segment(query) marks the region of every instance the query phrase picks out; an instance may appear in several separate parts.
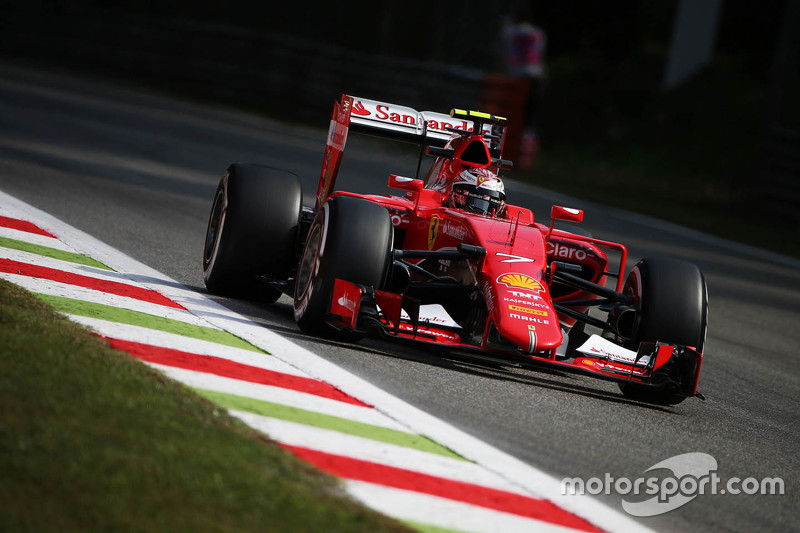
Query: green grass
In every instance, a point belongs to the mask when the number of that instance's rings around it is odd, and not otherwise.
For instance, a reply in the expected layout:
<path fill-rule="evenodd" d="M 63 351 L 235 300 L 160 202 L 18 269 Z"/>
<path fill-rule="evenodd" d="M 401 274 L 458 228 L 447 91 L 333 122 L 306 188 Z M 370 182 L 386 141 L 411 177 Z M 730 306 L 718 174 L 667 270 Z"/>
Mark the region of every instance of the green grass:
<path fill-rule="evenodd" d="M 298 460 L 271 441 L 231 417 L 226 412 L 127 355 L 110 349 L 85 329 L 66 320 L 41 301 L 16 286 L 0 280 L 0 508 L 0 531 L 67 531 L 128 530 L 151 531 L 345 531 L 402 530 L 405 526 L 372 512 L 345 497 L 337 482 Z"/>

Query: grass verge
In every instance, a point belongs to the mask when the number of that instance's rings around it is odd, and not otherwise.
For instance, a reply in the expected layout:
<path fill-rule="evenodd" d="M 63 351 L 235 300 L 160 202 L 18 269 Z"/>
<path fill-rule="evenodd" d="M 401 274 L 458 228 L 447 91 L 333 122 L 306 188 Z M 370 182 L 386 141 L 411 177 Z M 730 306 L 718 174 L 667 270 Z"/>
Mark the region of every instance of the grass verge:
<path fill-rule="evenodd" d="M 403 526 L 348 499 L 335 480 L 310 467 L 214 405 L 129 356 L 113 350 L 83 328 L 67 320 L 31 294 L 0 279 L 0 432 L 0 531 L 111 530 L 182 531 L 381 531 L 405 530 Z"/>

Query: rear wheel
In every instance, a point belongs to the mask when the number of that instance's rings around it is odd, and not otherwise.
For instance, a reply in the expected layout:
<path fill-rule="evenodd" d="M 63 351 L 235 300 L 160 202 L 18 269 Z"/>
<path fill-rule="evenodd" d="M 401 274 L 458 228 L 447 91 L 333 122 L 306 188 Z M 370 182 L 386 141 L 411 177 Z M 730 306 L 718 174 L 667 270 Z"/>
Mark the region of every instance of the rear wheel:
<path fill-rule="evenodd" d="M 623 292 L 634 295 L 638 301 L 637 308 L 637 318 L 633 326 L 632 339 L 628 347 L 636 351 L 641 342 L 656 341 L 692 347 L 702 353 L 706 338 L 708 303 L 707 289 L 703 274 L 696 265 L 676 259 L 655 258 L 641 260 L 632 270 L 626 281 Z M 668 392 L 662 392 L 626 383 L 619 386 L 625 395 L 632 398 L 659 403 L 673 404 L 682 401 L 684 397 Z"/>
<path fill-rule="evenodd" d="M 207 229 L 203 257 L 204 281 L 209 291 L 221 295 L 256 299 L 270 303 L 280 298 L 281 292 L 258 278 L 264 275 L 277 279 L 286 279 L 295 257 L 297 234 L 302 198 L 301 186 L 298 176 L 288 172 L 255 164 L 232 164 L 220 180 L 214 199 Z"/>
<path fill-rule="evenodd" d="M 339 196 L 330 199 L 319 211 L 309 230 L 297 273 L 294 297 L 294 313 L 296 321 L 303 332 L 316 335 L 351 340 L 355 340 L 352 334 L 338 331 L 326 323 L 325 318 L 330 308 L 330 300 L 336 278 L 380 289 L 384 287 L 392 261 L 393 229 L 389 215 L 385 208 L 362 199 L 344 196 Z"/>

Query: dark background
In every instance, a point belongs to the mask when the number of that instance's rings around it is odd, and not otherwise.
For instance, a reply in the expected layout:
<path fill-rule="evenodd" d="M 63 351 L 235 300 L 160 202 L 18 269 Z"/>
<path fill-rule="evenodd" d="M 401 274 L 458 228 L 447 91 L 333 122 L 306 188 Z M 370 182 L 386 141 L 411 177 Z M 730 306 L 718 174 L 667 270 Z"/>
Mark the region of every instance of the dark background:
<path fill-rule="evenodd" d="M 664 89 L 664 76 L 679 1 L 623 0 L 611 7 L 595 2 L 446 2 L 349 0 L 335 3 L 277 2 L 215 2 L 136 0 L 117 2 L 106 0 L 10 0 L 0 5 L 0 50 L 6 59 L 36 62 L 244 108 L 284 119 L 321 126 L 327 122 L 333 100 L 343 92 L 441 112 L 457 106 L 505 112 L 513 119 L 521 113 L 519 89 L 505 84 L 500 35 L 504 20 L 527 18 L 547 33 L 546 76 L 537 84 L 537 131 L 541 152 L 533 169 L 513 171 L 516 179 L 676 221 L 683 225 L 800 257 L 800 107 L 795 96 L 800 93 L 800 4 L 799 0 L 722 1 L 712 63 L 678 86 Z M 755 203 L 767 218 L 779 220 L 763 232 L 740 223 L 735 213 Z"/>
<path fill-rule="evenodd" d="M 347 51 L 462 67 L 487 73 L 502 71 L 502 50 L 498 49 L 499 35 L 504 19 L 527 19 L 543 29 L 547 36 L 548 95 L 547 129 L 559 135 L 553 143 L 612 137 L 627 121 L 640 119 L 668 96 L 661 89 L 678 1 L 621 0 L 611 7 L 595 2 L 555 2 L 535 1 L 489 2 L 466 0 L 454 5 L 441 2 L 348 0 L 336 3 L 276 2 L 215 2 L 135 0 L 116 2 L 108 0 L 42 1 L 12 2 L 5 7 L 6 30 L 27 26 L 27 38 L 50 42 L 5 48 L 4 52 L 24 56 L 40 45 L 39 56 L 53 60 L 71 59 L 62 39 L 76 38 L 69 27 L 57 27 L 75 17 L 103 20 L 109 28 L 122 21 L 167 32 L 171 23 L 202 23 L 211 38 L 214 30 L 241 28 L 238 42 L 216 43 L 234 53 L 250 54 L 263 70 L 277 66 L 259 62 L 259 46 L 245 47 L 249 29 L 263 37 L 274 35 L 285 39 L 287 48 L 302 40 L 339 50 L 344 63 Z M 713 64 L 689 85 L 727 69 L 730 83 L 751 85 L 766 93 L 783 23 L 787 20 L 789 0 L 722 2 Z M 105 46 L 125 48 L 136 35 L 105 34 Z M 190 44 L 196 47 L 196 58 L 207 51 L 198 33 Z M 341 90 L 346 90 L 355 80 L 344 78 Z M 720 92 L 737 91 L 737 87 L 719 87 Z M 800 126 L 797 115 L 791 117 L 792 127 Z M 580 120 L 582 128 L 563 127 Z M 139 29 L 139 39 L 147 39 L 147 31 Z M 82 39 L 93 40 L 96 36 L 83 34 Z M 426 105 L 422 97 L 412 105 Z M 87 65 L 93 63 L 90 57 L 82 58 Z M 164 63 L 164 69 L 176 66 Z"/>

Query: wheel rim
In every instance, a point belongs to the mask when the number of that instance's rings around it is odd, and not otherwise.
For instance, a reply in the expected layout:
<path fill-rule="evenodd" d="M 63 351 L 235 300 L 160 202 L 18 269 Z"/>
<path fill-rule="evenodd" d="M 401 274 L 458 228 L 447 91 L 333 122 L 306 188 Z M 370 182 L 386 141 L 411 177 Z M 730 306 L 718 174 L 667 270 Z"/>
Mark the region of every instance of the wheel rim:
<path fill-rule="evenodd" d="M 320 251 L 322 238 L 322 226 L 318 224 L 313 227 L 308 239 L 301 262 L 296 280 L 296 291 L 297 299 L 300 300 L 304 297 L 314 277 Z"/>
<path fill-rule="evenodd" d="M 204 247 L 204 266 L 207 267 L 214 255 L 219 241 L 219 237 L 222 230 L 224 199 L 224 190 L 220 186 L 215 197 L 209 221 Z"/>

